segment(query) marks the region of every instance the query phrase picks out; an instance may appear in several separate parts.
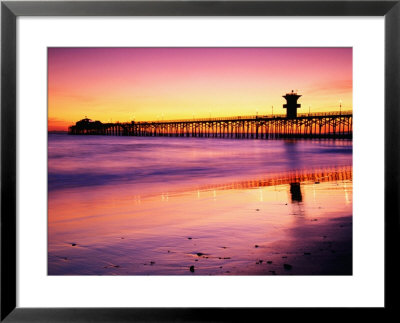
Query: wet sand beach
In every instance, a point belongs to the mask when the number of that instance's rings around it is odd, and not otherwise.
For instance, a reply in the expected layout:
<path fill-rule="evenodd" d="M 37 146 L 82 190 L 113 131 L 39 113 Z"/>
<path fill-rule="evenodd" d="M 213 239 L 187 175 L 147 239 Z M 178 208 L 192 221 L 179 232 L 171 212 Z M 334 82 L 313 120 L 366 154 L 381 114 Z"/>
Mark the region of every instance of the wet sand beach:
<path fill-rule="evenodd" d="M 352 218 L 350 214 L 349 216 L 335 217 L 318 221 L 312 220 L 308 223 L 289 229 L 288 234 L 295 237 L 269 243 L 261 244 L 258 251 L 253 254 L 260 258 L 255 264 L 247 267 L 242 270 L 238 270 L 237 274 L 268 275 L 352 275 L 352 243 L 351 239 L 352 229 Z"/>
<path fill-rule="evenodd" d="M 351 143 L 336 142 L 274 143 L 242 141 L 238 149 L 243 155 L 234 150 L 238 144 L 218 140 L 210 143 L 209 151 L 202 151 L 204 141 L 197 147 L 187 150 L 187 142 L 179 140 L 172 144 L 175 152 L 184 146 L 176 161 L 163 164 L 159 159 L 171 157 L 159 141 L 140 141 L 140 156 L 131 154 L 132 146 L 124 152 L 117 149 L 115 140 L 111 137 L 110 155 L 97 156 L 97 166 L 85 162 L 88 148 L 98 150 L 96 138 L 74 143 L 86 157 L 75 156 L 75 162 L 66 159 L 60 146 L 72 143 L 63 137 L 50 152 L 49 169 L 48 274 L 53 275 L 352 275 L 352 184 Z M 184 178 L 164 168 L 171 167 L 178 169 L 177 165 L 192 165 Z M 158 169 L 151 169 L 152 175 L 141 175 L 156 164 Z M 127 144 L 127 139 L 118 138 L 122 145 Z M 267 153 L 271 149 L 276 152 L 273 158 Z M 213 166 L 203 167 L 208 162 Z M 82 176 L 74 176 L 78 171 Z"/>

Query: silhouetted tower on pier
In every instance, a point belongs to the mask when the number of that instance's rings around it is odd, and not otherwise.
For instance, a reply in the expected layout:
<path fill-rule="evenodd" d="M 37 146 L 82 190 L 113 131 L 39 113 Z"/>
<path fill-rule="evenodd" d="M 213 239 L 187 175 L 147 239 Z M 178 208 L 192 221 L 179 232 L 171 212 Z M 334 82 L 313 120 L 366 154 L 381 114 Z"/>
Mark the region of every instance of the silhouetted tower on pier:
<path fill-rule="evenodd" d="M 302 96 L 300 95 L 299 95 L 292 90 L 292 92 L 285 95 L 282 97 L 285 98 L 287 100 L 287 104 L 284 104 L 283 107 L 287 109 L 287 118 L 296 118 L 297 116 L 297 108 L 299 108 L 302 106 L 296 102 Z"/>

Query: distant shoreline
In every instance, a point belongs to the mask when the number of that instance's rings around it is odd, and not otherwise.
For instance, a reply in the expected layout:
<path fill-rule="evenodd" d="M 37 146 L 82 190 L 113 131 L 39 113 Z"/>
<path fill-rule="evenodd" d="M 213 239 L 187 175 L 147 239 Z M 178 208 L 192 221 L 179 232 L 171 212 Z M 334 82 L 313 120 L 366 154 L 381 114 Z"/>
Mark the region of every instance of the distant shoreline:
<path fill-rule="evenodd" d="M 68 131 L 59 131 L 53 130 L 55 131 L 48 131 L 48 134 L 68 134 Z"/>

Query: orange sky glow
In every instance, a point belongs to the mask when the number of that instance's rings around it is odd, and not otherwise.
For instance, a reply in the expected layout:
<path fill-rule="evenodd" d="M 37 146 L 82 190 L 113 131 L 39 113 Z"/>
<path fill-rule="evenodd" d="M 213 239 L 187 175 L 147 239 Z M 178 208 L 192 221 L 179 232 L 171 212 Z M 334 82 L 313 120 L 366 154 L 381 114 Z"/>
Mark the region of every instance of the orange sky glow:
<path fill-rule="evenodd" d="M 281 95 L 294 90 L 301 94 L 299 113 L 334 111 L 339 111 L 340 101 L 343 110 L 352 110 L 352 48 L 48 48 L 48 131 L 65 131 L 77 121 L 85 117 L 104 122 L 113 122 L 148 121 L 233 116 L 282 114 L 287 112 L 282 106 L 285 102 Z"/>

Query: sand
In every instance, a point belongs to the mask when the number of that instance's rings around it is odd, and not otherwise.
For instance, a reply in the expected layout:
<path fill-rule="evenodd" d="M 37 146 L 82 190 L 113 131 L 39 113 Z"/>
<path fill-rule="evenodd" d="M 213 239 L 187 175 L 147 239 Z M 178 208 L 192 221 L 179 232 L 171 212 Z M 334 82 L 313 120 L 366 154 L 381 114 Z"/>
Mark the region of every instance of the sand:
<path fill-rule="evenodd" d="M 260 244 L 254 254 L 254 259 L 257 259 L 253 265 L 240 269 L 231 272 L 231 274 L 244 275 L 352 275 L 352 215 L 331 218 L 327 219 L 314 219 L 308 223 L 287 229 L 292 239 L 282 240 Z"/>

